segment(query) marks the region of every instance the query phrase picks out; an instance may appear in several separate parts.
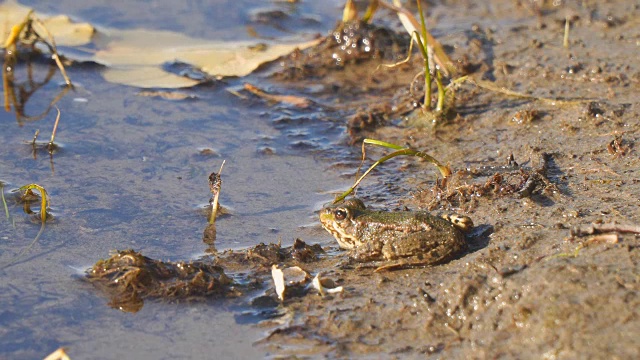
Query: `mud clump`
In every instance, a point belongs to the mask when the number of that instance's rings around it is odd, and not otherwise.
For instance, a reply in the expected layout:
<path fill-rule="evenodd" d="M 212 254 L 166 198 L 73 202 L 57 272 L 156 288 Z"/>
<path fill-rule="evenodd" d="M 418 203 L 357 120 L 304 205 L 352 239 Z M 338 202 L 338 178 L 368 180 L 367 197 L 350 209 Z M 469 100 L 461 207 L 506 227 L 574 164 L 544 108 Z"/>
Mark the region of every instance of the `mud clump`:
<path fill-rule="evenodd" d="M 309 245 L 300 239 L 296 239 L 291 247 L 283 247 L 279 244 L 272 243 L 268 244 L 262 243 L 248 249 L 239 251 L 226 251 L 219 254 L 216 261 L 223 266 L 233 268 L 244 267 L 251 265 L 260 267 L 264 269 L 270 268 L 275 264 L 287 264 L 289 265 L 301 263 L 310 263 L 318 260 L 320 256 L 324 251 L 319 244 Z"/>
<path fill-rule="evenodd" d="M 414 194 L 416 200 L 431 210 L 441 207 L 448 208 L 464 208 L 468 211 L 472 210 L 477 204 L 479 198 L 497 198 L 510 196 L 516 198 L 530 198 L 539 203 L 543 203 L 550 197 L 562 195 L 556 183 L 549 179 L 547 175 L 552 155 L 544 153 L 540 154 L 537 167 L 523 166 L 519 165 L 511 154 L 506 165 L 498 166 L 488 166 L 457 171 L 446 183 L 436 183 L 433 188 L 419 191 Z"/>
<path fill-rule="evenodd" d="M 201 261 L 185 262 L 164 262 L 146 257 L 133 250 L 124 250 L 116 253 L 108 259 L 99 261 L 88 271 L 86 276 L 88 280 L 98 287 L 106 291 L 111 297 L 111 306 L 127 311 L 134 312 L 142 308 L 143 298 L 182 299 L 192 297 L 227 296 L 235 293 L 232 287 L 234 281 L 224 273 L 223 268 L 214 264 Z"/>
<path fill-rule="evenodd" d="M 264 285 L 272 265 L 281 264 L 290 265 L 317 261 L 324 250 L 318 245 L 309 245 L 297 238 L 292 247 L 282 247 L 278 244 L 263 244 L 241 251 L 226 251 L 212 257 L 208 256 L 198 260 L 187 262 L 162 261 L 149 258 L 133 250 L 118 251 L 106 260 L 99 260 L 86 274 L 86 279 L 107 294 L 111 299 L 110 306 L 124 311 L 135 312 L 142 308 L 144 299 L 159 299 L 167 301 L 238 297 L 248 291 Z M 243 276 L 229 276 L 225 273 L 243 273 Z"/>
<path fill-rule="evenodd" d="M 381 104 L 379 105 L 375 105 L 368 109 L 363 109 L 355 113 L 347 122 L 347 131 L 352 145 L 357 144 L 369 135 L 373 134 L 374 130 L 379 127 L 384 125 L 387 121 L 387 117 L 392 111 L 390 104 Z"/>
<path fill-rule="evenodd" d="M 345 23 L 341 23 L 326 37 L 316 46 L 303 51 L 296 51 L 284 59 L 284 69 L 277 72 L 274 77 L 281 80 L 296 80 L 321 77 L 328 71 L 341 70 L 348 65 L 353 65 L 376 59 L 394 62 L 401 56 L 405 56 L 409 45 L 409 37 L 403 34 L 398 34 L 388 29 L 360 21 L 350 21 Z"/>

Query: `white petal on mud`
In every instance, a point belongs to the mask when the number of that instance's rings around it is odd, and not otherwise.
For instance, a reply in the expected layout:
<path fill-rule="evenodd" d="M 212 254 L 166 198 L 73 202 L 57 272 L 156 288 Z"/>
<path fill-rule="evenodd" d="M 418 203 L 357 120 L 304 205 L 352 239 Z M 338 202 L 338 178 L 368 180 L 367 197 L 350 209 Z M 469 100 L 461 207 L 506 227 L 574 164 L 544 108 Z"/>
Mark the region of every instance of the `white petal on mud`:
<path fill-rule="evenodd" d="M 279 269 L 277 265 L 273 265 L 272 268 L 272 277 L 274 281 L 276 293 L 279 299 L 282 301 L 284 300 L 284 294 L 285 288 L 284 275 L 283 270 Z"/>
<path fill-rule="evenodd" d="M 90 43 L 93 35 L 95 31 L 94 27 L 87 23 L 75 23 L 69 17 L 64 15 L 50 16 L 36 12 L 35 16 L 42 20 L 45 25 L 54 38 L 57 46 L 80 46 Z M 0 30 L 2 33 L 2 40 L 6 39 L 11 27 L 22 22 L 28 13 L 32 9 L 12 1 L 9 1 L 4 3 L 0 4 Z M 43 37 L 47 34 L 41 34 Z"/>
<path fill-rule="evenodd" d="M 285 300 L 284 299 L 284 293 L 287 286 L 292 287 L 303 286 L 308 283 L 310 276 L 308 272 L 297 266 L 281 269 L 276 265 L 272 265 L 272 277 L 274 281 L 276 293 L 281 301 Z"/>
<path fill-rule="evenodd" d="M 287 285 L 292 286 L 298 286 L 305 285 L 308 281 L 310 277 L 309 273 L 297 266 L 294 266 L 283 269 L 284 277 Z"/>
<path fill-rule="evenodd" d="M 343 286 L 336 286 L 332 279 L 326 278 L 322 278 L 319 272 L 314 278 L 312 282 L 313 287 L 318 291 L 321 296 L 325 296 L 326 293 L 330 294 L 343 292 Z"/>

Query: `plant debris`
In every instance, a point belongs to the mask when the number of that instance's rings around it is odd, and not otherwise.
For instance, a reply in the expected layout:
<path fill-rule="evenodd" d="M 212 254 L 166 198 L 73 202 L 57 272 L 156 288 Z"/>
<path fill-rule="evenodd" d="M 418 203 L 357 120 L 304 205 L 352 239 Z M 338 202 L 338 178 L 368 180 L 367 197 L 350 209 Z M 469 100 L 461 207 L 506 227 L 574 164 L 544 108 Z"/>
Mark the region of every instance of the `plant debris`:
<path fill-rule="evenodd" d="M 181 262 L 167 262 L 151 259 L 133 250 L 125 250 L 117 252 L 108 259 L 98 261 L 92 268 L 87 271 L 87 279 L 110 294 L 111 300 L 110 305 L 125 311 L 137 312 L 141 307 L 145 298 L 161 298 L 166 300 L 218 296 L 238 296 L 238 291 L 233 287 L 234 281 L 225 274 L 223 268 L 212 263 L 203 261 Z"/>
<path fill-rule="evenodd" d="M 61 347 L 50 354 L 43 359 L 44 360 L 70 360 L 70 358 L 67 354 L 64 348 Z"/>
<path fill-rule="evenodd" d="M 598 224 L 594 223 L 587 226 L 578 227 L 571 228 L 571 237 L 580 237 L 584 236 L 601 234 L 612 233 L 623 233 L 640 234 L 640 226 L 636 225 L 628 225 L 613 223 L 606 223 Z"/>
<path fill-rule="evenodd" d="M 298 108 L 305 109 L 313 105 L 312 101 L 306 98 L 298 96 L 286 95 L 276 95 L 270 94 L 249 83 L 244 83 L 244 89 L 254 95 L 265 100 L 270 102 L 281 103 L 292 105 Z"/>
<path fill-rule="evenodd" d="M 529 198 L 535 194 L 562 194 L 557 186 L 547 176 L 548 162 L 551 154 L 541 154 L 538 168 L 530 168 L 518 165 L 511 156 L 506 166 L 492 166 L 474 169 L 461 170 L 454 173 L 446 185 L 436 183 L 432 189 L 418 191 L 415 196 L 419 201 L 428 203 L 427 208 L 431 210 L 444 205 L 453 208 L 461 208 L 465 206 L 472 206 L 479 198 L 488 196 L 493 197 L 501 197 L 515 194 L 519 198 Z M 482 182 L 470 182 L 465 180 L 469 178 L 487 178 Z"/>
<path fill-rule="evenodd" d="M 144 299 L 150 298 L 171 301 L 186 299 L 196 300 L 200 299 L 241 296 L 244 291 L 252 289 L 255 284 L 264 283 L 267 279 L 267 270 L 278 264 L 284 264 L 285 268 L 295 268 L 297 263 L 317 261 L 324 250 L 318 245 L 308 246 L 304 241 L 297 239 L 291 247 L 282 247 L 278 244 L 260 244 L 248 249 L 233 251 L 229 250 L 188 262 L 180 261 L 176 262 L 155 260 L 147 257 L 133 250 L 116 251 L 109 259 L 97 261 L 86 273 L 86 278 L 104 292 L 111 298 L 109 305 L 122 311 L 135 312 L 143 306 Z M 227 271 L 234 273 L 249 273 L 244 277 L 233 277 L 226 275 Z M 291 281 L 294 270 L 287 270 L 284 275 L 287 282 Z"/>

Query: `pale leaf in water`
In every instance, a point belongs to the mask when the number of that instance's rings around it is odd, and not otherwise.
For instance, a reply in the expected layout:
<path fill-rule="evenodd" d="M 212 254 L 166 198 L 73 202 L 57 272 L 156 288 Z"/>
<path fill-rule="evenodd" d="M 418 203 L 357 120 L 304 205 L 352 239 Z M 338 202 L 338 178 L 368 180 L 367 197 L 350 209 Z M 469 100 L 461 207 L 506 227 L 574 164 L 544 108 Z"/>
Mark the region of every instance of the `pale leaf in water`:
<path fill-rule="evenodd" d="M 67 46 L 71 47 L 85 45 L 90 43 L 95 32 L 95 28 L 87 23 L 78 23 L 74 22 L 67 16 L 63 15 L 53 16 L 49 16 L 45 14 L 37 14 L 36 16 L 43 22 L 55 40 L 58 46 Z M 4 3 L 0 4 L 0 32 L 3 40 L 7 38 L 12 26 L 21 23 L 32 9 L 12 1 L 9 1 Z"/>
<path fill-rule="evenodd" d="M 161 69 L 162 65 L 176 61 L 188 64 L 214 77 L 237 76 L 248 75 L 262 64 L 276 59 L 291 52 L 297 48 L 305 48 L 316 44 L 318 40 L 289 44 L 258 44 L 254 42 L 242 41 L 219 42 L 192 38 L 182 34 L 166 31 L 138 30 L 105 30 L 105 35 L 109 41 L 95 54 L 92 60 L 107 66 L 102 75 L 109 81 L 140 87 L 186 87 L 194 85 L 198 82 L 177 76 L 158 78 L 157 82 L 153 82 L 153 71 L 146 68 Z M 144 72 L 143 76 L 136 75 L 137 72 Z"/>
<path fill-rule="evenodd" d="M 198 81 L 163 71 L 160 67 L 144 66 L 132 66 L 130 67 L 109 67 L 103 70 L 102 74 L 105 79 L 110 82 L 142 88 L 184 88 L 198 85 Z"/>
<path fill-rule="evenodd" d="M 89 57 L 73 59 L 73 55 L 68 55 L 72 60 L 81 61 L 91 60 L 106 66 L 102 71 L 104 78 L 110 82 L 145 88 L 182 88 L 197 85 L 199 81 L 168 72 L 163 70 L 163 65 L 179 61 L 190 65 L 214 77 L 239 76 L 248 75 L 262 64 L 276 59 L 298 48 L 302 49 L 317 44 L 319 40 L 303 41 L 296 39 L 282 43 L 260 43 L 256 41 L 235 41 L 223 42 L 192 38 L 180 33 L 142 29 L 124 30 L 101 28 L 97 30 L 88 23 L 74 23 L 65 15 L 51 17 L 36 12 L 35 16 L 42 20 L 54 37 L 57 44 L 70 47 L 83 45 L 93 41 L 96 51 Z M 13 25 L 19 24 L 31 9 L 13 2 L 0 4 L 0 31 L 4 31 L 5 39 Z"/>

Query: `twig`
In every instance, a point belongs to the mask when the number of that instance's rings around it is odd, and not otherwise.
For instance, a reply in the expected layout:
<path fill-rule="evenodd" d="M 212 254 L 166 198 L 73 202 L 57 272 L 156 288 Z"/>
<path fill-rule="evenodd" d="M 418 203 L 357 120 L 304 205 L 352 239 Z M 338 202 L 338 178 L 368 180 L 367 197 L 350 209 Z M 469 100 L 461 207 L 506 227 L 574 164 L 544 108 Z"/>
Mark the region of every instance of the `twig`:
<path fill-rule="evenodd" d="M 48 149 L 50 153 L 52 152 L 55 146 L 54 141 L 58 126 L 61 114 L 61 113 L 58 107 L 56 105 L 57 114 L 52 133 L 51 138 L 51 139 L 48 145 Z"/>
<path fill-rule="evenodd" d="M 212 208 L 211 213 L 209 220 L 209 224 L 214 224 L 217 214 L 219 200 L 219 196 L 221 188 L 222 183 L 221 176 L 221 172 L 226 161 L 224 159 L 217 174 L 213 173 L 210 175 L 209 180 L 210 189 L 214 197 L 211 203 Z"/>
<path fill-rule="evenodd" d="M 634 225 L 628 225 L 613 223 L 607 223 L 603 224 L 592 224 L 588 226 L 584 227 L 575 227 L 571 229 L 571 236 L 580 237 L 590 235 L 606 233 L 611 232 L 630 233 L 635 234 L 640 234 L 640 226 Z"/>
<path fill-rule="evenodd" d="M 36 148 L 36 142 L 39 135 L 39 129 L 37 129 L 34 134 L 34 136 L 32 142 L 32 146 L 35 152 Z"/>
<path fill-rule="evenodd" d="M 244 83 L 244 89 L 255 95 L 268 101 L 272 101 L 281 103 L 285 103 L 293 105 L 299 108 L 307 108 L 313 104 L 309 99 L 303 97 L 288 95 L 277 95 L 269 94 L 255 86 L 249 83 Z"/>
<path fill-rule="evenodd" d="M 569 16 L 566 16 L 565 21 L 564 36 L 563 43 L 563 47 L 567 49 L 569 48 L 569 37 L 570 25 L 570 21 Z"/>
<path fill-rule="evenodd" d="M 45 31 L 50 42 L 50 44 L 45 41 L 44 43 L 48 46 L 52 54 L 52 57 L 56 63 L 64 79 L 67 86 L 74 87 L 71 81 L 67 75 L 64 67 L 60 60 L 54 38 L 41 20 L 37 18 L 35 18 L 36 23 L 40 25 Z"/>
<path fill-rule="evenodd" d="M 471 77 L 465 77 L 464 80 L 472 84 L 484 89 L 504 94 L 504 95 L 527 99 L 535 100 L 539 100 L 545 102 L 553 104 L 568 105 L 573 105 L 582 103 L 590 100 L 586 99 L 576 100 L 563 100 L 548 98 L 541 97 L 517 92 L 498 86 L 491 82 L 483 80 L 475 79 Z"/>

